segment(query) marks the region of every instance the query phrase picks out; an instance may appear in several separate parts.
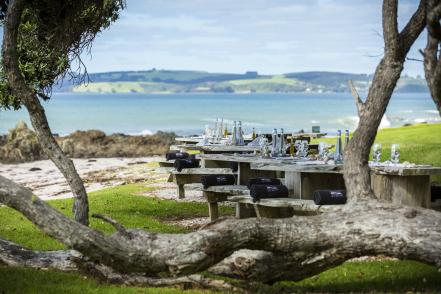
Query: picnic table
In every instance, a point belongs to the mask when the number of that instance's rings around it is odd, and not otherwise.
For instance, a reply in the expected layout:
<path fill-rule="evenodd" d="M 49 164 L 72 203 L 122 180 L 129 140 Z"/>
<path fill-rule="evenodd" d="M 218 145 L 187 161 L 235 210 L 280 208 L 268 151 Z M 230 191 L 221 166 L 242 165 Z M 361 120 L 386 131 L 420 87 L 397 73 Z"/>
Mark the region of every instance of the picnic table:
<path fill-rule="evenodd" d="M 248 179 L 252 177 L 264 176 L 277 177 L 284 177 L 286 185 L 290 192 L 290 197 L 301 199 L 313 199 L 313 191 L 320 189 L 345 189 L 345 186 L 343 177 L 342 164 L 328 164 L 318 161 L 299 160 L 290 158 L 262 158 L 255 156 L 243 154 L 242 155 L 234 154 L 202 154 L 198 157 L 207 163 L 212 162 L 237 162 L 239 166 L 238 173 L 238 184 L 245 184 Z M 370 165 L 371 173 L 371 182 L 372 188 L 378 197 L 395 203 L 429 208 L 431 206 L 430 193 L 430 176 L 441 174 L 441 167 L 434 167 L 426 165 L 411 165 L 398 164 L 394 165 Z"/>
<path fill-rule="evenodd" d="M 418 207 L 431 208 L 430 184 L 430 176 L 441 174 L 441 167 L 435 167 L 424 165 L 389 164 L 391 165 L 379 164 L 374 165 L 370 164 L 371 176 L 371 186 L 376 196 L 380 198 L 396 204 L 401 204 Z M 265 171 L 281 171 L 285 172 L 285 181 L 288 187 L 292 183 L 298 187 L 295 191 L 302 199 L 312 199 L 312 194 L 314 190 L 323 189 L 345 189 L 344 185 L 342 165 L 332 165 L 312 162 L 309 164 L 260 163 L 256 162 L 250 165 L 250 168 Z"/>

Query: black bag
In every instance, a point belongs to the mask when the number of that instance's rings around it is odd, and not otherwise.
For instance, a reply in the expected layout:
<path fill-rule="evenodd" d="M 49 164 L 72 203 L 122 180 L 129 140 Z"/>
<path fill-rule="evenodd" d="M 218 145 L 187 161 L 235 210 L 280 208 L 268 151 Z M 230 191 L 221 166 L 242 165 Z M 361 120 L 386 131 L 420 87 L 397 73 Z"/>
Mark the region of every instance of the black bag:
<path fill-rule="evenodd" d="M 441 199 L 441 186 L 436 185 L 432 185 L 431 188 L 431 201 L 433 202 L 439 199 Z"/>
<path fill-rule="evenodd" d="M 336 205 L 345 204 L 347 200 L 346 194 L 346 190 L 315 190 L 313 194 L 314 203 L 317 205 Z"/>
<path fill-rule="evenodd" d="M 233 185 L 235 184 L 235 176 L 233 175 L 226 175 L 220 174 L 222 175 L 212 175 L 202 176 L 201 179 L 201 183 L 203 184 L 203 188 L 205 189 L 211 186 Z"/>
<path fill-rule="evenodd" d="M 286 186 L 282 185 L 265 185 L 253 184 L 250 189 L 250 194 L 253 199 L 253 202 L 257 202 L 261 199 L 266 198 L 287 198 L 289 194 L 288 189 Z"/>
<path fill-rule="evenodd" d="M 190 155 L 186 152 L 170 152 L 166 153 L 166 159 L 167 161 L 171 160 L 180 159 L 185 159 L 190 157 Z"/>
<path fill-rule="evenodd" d="M 230 167 L 232 171 L 233 172 L 237 172 L 238 170 L 239 165 L 238 162 L 230 162 Z"/>
<path fill-rule="evenodd" d="M 282 184 L 280 180 L 276 178 L 250 178 L 247 183 L 247 187 L 250 189 L 252 185 L 256 185 L 254 184 L 261 185 L 280 185 Z"/>
<path fill-rule="evenodd" d="M 176 159 L 174 163 L 174 166 L 178 172 L 180 172 L 185 168 L 198 168 L 200 160 L 190 157 L 191 158 L 183 159 Z"/>

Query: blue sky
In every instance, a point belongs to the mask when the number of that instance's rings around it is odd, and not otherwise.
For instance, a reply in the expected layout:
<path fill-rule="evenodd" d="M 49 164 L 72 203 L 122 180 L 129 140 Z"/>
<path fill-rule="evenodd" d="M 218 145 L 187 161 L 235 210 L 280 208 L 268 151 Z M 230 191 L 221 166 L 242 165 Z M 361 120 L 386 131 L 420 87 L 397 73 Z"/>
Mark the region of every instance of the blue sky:
<path fill-rule="evenodd" d="M 266 74 L 277 74 L 290 72 L 320 70 L 362 73 L 372 73 L 382 54 L 383 48 L 381 21 L 381 1 L 377 0 L 127 0 L 127 7 L 120 19 L 98 37 L 93 46 L 91 56 L 83 56 L 89 72 L 98 72 L 123 70 L 170 69 L 200 70 L 214 72 L 230 72 L 239 73 L 251 70 Z M 418 1 L 401 1 L 399 8 L 399 24 L 403 26 L 417 7 Z M 405 72 L 412 75 L 422 74 L 422 63 L 408 61 L 405 66 Z M 425 34 L 423 34 L 413 47 L 409 57 L 421 58 L 417 50 L 425 47 Z"/>

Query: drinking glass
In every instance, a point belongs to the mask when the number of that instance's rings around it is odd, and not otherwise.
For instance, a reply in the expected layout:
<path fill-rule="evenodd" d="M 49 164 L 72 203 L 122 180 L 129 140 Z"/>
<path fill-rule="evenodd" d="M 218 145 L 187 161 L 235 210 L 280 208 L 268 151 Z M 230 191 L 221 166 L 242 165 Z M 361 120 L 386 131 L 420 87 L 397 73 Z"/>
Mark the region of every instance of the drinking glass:
<path fill-rule="evenodd" d="M 392 144 L 391 147 L 391 161 L 396 164 L 399 163 L 400 159 L 400 148 L 399 144 Z"/>
<path fill-rule="evenodd" d="M 302 141 L 300 140 L 295 140 L 294 146 L 295 146 L 296 150 L 296 154 L 299 158 L 301 154 L 301 149 Z"/>
<path fill-rule="evenodd" d="M 303 158 L 306 158 L 308 155 L 309 145 L 307 140 L 303 140 L 301 143 L 301 148 L 302 152 L 301 153 Z"/>
<path fill-rule="evenodd" d="M 329 145 L 325 142 L 320 142 L 318 147 L 319 151 L 319 158 L 324 159 L 329 155 Z"/>
<path fill-rule="evenodd" d="M 381 158 L 382 148 L 381 144 L 374 144 L 372 152 L 372 158 L 373 162 L 378 163 L 380 162 Z"/>

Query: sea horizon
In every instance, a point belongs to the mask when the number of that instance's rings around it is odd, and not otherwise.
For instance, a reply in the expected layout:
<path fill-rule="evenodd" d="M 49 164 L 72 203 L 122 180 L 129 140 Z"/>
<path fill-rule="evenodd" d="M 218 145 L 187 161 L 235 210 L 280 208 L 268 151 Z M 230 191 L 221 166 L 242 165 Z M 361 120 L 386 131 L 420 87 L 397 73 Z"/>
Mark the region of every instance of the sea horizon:
<path fill-rule="evenodd" d="M 213 127 L 217 118 L 222 119 L 231 128 L 234 120 L 242 122 L 246 133 L 251 133 L 253 128 L 258 132 L 270 132 L 275 128 L 284 128 L 285 132 L 310 131 L 313 126 L 320 126 L 322 132 L 333 134 L 339 129 L 346 129 L 353 131 L 356 127 L 358 118 L 354 102 L 350 93 L 264 93 L 193 93 L 171 94 L 123 94 L 65 93 L 55 92 L 49 101 L 42 102 L 45 109 L 52 132 L 64 136 L 78 130 L 99 129 L 107 134 L 120 133 L 131 135 L 149 135 L 159 131 L 174 132 L 179 135 L 201 134 L 207 125 Z M 424 122 L 440 122 L 439 115 L 429 93 L 394 93 L 380 127 L 393 127 Z M 14 128 L 18 121 L 23 120 L 30 126 L 30 122 L 26 110 L 22 109 L 18 111 L 0 110 L 0 134 L 6 134 L 10 128 Z"/>

